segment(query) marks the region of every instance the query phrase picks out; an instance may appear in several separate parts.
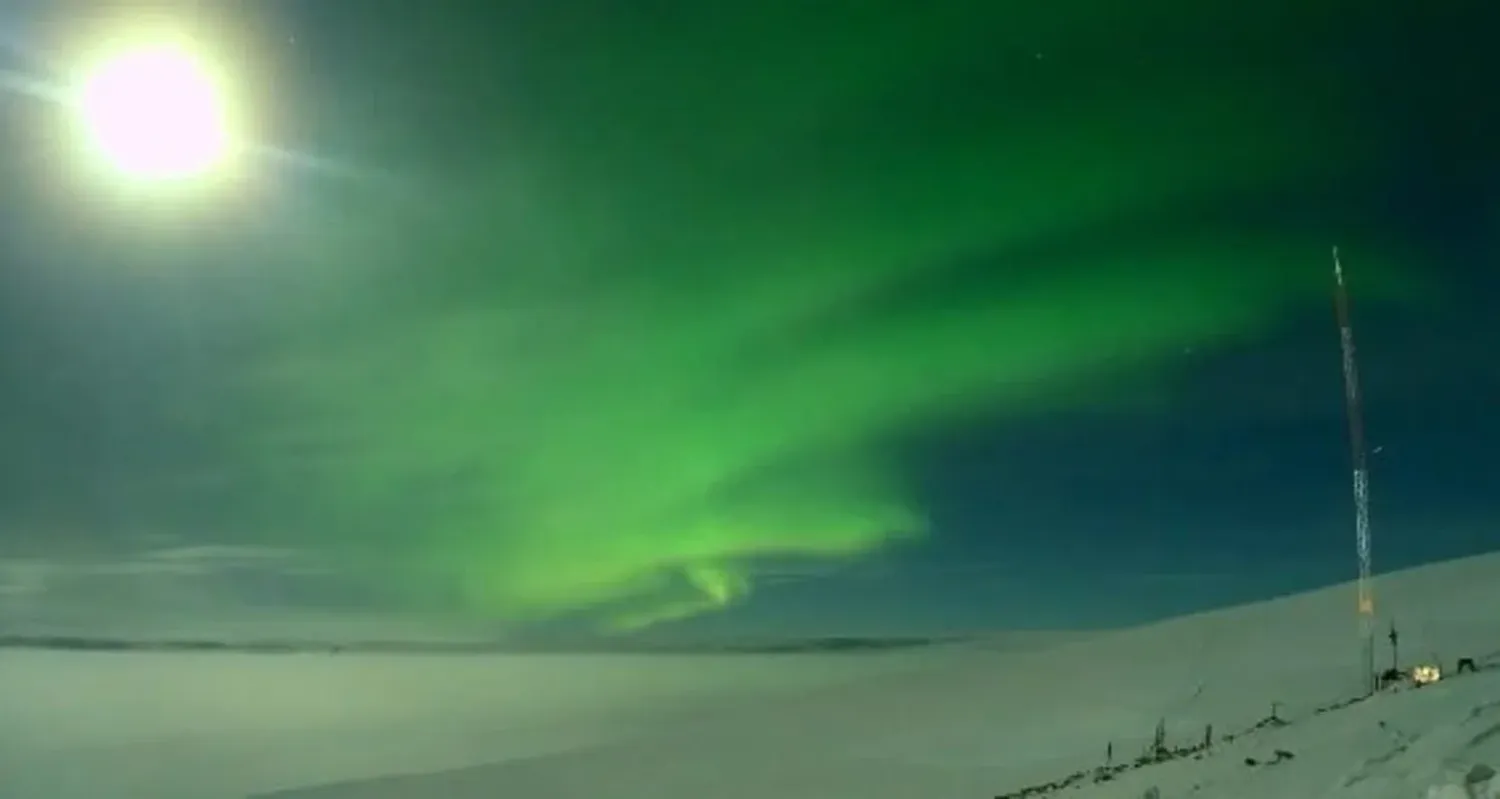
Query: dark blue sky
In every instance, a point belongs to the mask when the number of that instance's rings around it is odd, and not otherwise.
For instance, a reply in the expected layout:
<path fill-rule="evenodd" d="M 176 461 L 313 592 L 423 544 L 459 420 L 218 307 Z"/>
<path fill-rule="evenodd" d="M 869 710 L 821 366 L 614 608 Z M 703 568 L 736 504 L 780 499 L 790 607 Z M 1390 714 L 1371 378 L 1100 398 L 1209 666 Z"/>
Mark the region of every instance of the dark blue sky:
<path fill-rule="evenodd" d="M 672 611 L 699 574 L 734 588 L 729 605 L 665 629 L 701 635 L 1115 625 L 1342 580 L 1354 572 L 1350 474 L 1328 248 L 1344 248 L 1365 386 L 1377 569 L 1493 550 L 1500 540 L 1490 455 L 1500 441 L 1500 327 L 1492 306 L 1500 285 L 1500 105 L 1484 78 L 1500 72 L 1485 35 L 1500 23 L 1484 4 L 1290 3 L 1223 13 L 1161 0 L 1126 6 L 1082 2 L 1022 11 L 995 2 L 764 4 L 451 3 L 431 10 L 375 1 L 352 7 L 289 1 L 181 18 L 251 82 L 268 144 L 249 202 L 131 208 L 63 173 L 62 109 L 16 90 L 0 96 L 0 556 L 9 624 L 66 623 L 95 630 L 386 618 L 510 622 Z M 73 22 L 35 3 L 0 7 L 0 85 L 52 82 Z M 682 430 L 657 430 L 656 393 L 679 404 Z M 851 518 L 864 520 L 844 552 L 828 550 Z M 914 542 L 892 529 L 915 517 L 927 535 Z M 683 378 L 699 346 L 714 364 Z M 617 393 L 630 412 L 589 410 Z M 692 482 L 696 469 L 723 471 L 708 489 Z M 608 429 L 574 450 L 574 429 Z"/>

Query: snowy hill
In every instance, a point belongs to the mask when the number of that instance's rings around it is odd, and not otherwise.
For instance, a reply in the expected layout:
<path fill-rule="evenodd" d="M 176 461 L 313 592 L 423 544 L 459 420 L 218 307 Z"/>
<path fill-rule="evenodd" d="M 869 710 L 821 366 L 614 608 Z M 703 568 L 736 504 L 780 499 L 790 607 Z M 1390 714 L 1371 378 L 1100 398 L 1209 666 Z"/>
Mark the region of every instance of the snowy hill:
<path fill-rule="evenodd" d="M 1155 785 L 1163 797 L 1420 797 L 1434 783 L 1459 779 L 1478 761 L 1500 766 L 1500 669 L 1453 675 L 1459 657 L 1484 665 L 1500 658 L 1500 554 L 1429 566 L 1380 578 L 1376 598 L 1400 629 L 1402 664 L 1441 663 L 1450 679 L 1326 711 L 1361 692 L 1352 589 L 1346 586 L 1021 651 L 982 643 L 870 655 L 554 657 L 523 675 L 513 658 L 407 659 L 398 664 L 355 658 L 204 656 L 49 654 L 47 665 L 0 656 L 0 767 L 8 797 L 237 796 L 258 792 L 281 799 L 394 799 L 398 797 L 526 797 L 648 799 L 842 799 L 987 799 L 1083 773 L 1065 796 L 1138 797 Z M 1128 763 L 1149 748 L 1159 721 L 1169 748 L 1197 745 L 1212 724 L 1213 748 L 1094 780 L 1112 747 L 1114 763 Z M 1272 712 L 1286 724 L 1260 725 Z"/>
<path fill-rule="evenodd" d="M 1059 795 L 1086 797 L 1142 797 L 1155 787 L 1161 797 L 1300 799 L 1327 797 L 1374 799 L 1420 799 L 1434 786 L 1459 785 L 1475 764 L 1500 762 L 1500 673 L 1492 672 L 1375 700 L 1314 717 L 1290 719 L 1286 727 L 1262 730 L 1219 745 L 1199 760 L 1190 758 L 1131 770 L 1107 782 L 1082 781 L 1078 789 L 1061 789 Z M 970 748 L 987 745 L 997 766 L 944 764 L 896 757 L 874 758 L 847 751 L 829 759 L 826 749 L 802 750 L 776 743 L 770 730 L 741 737 L 717 736 L 694 743 L 684 739 L 647 745 L 610 747 L 583 754 L 564 755 L 425 776 L 399 777 L 275 794 L 286 799 L 392 799 L 409 797 L 586 796 L 750 799 L 754 797 L 854 798 L 987 797 L 1002 795 L 992 786 L 1009 771 L 1001 764 L 1015 737 L 1025 738 L 1025 723 L 995 723 L 993 735 L 971 742 Z M 790 737 L 801 743 L 806 737 L 796 731 Z M 1500 782 L 1488 786 L 1493 798 Z M 830 742 L 838 750 L 848 742 Z M 1291 756 L 1278 761 L 1278 751 Z"/>

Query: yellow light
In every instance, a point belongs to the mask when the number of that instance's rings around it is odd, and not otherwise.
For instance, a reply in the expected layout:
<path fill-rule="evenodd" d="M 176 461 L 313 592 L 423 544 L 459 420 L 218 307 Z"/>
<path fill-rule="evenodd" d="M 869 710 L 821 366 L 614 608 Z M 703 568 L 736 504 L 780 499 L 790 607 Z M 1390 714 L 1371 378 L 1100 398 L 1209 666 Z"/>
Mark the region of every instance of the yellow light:
<path fill-rule="evenodd" d="M 221 169 L 232 152 L 231 138 L 223 94 L 210 73 L 200 61 L 184 50 L 163 44 L 124 51 L 101 61 L 84 79 L 75 99 L 90 148 L 110 166 L 132 178 L 150 181 L 169 181 L 200 176 Z"/>
<path fill-rule="evenodd" d="M 1436 682 L 1441 679 L 1441 671 L 1438 665 L 1419 665 L 1414 668 L 1412 672 L 1412 680 L 1417 685 L 1424 685 Z"/>

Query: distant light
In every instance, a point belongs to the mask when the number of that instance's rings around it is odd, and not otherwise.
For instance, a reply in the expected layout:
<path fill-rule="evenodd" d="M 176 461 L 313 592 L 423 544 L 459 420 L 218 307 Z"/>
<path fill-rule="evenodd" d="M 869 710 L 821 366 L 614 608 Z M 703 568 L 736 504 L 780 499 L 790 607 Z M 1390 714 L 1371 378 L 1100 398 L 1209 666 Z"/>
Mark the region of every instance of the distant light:
<path fill-rule="evenodd" d="M 90 148 L 111 167 L 131 178 L 147 181 L 172 181 L 206 175 L 222 168 L 232 152 L 231 137 L 223 93 L 205 66 L 188 52 L 166 45 L 131 50 L 106 59 L 87 74 L 76 94 L 77 107 Z"/>
<path fill-rule="evenodd" d="M 1440 666 L 1430 665 L 1419 665 L 1414 668 L 1412 672 L 1412 680 L 1417 685 L 1424 685 L 1437 682 L 1442 678 Z"/>

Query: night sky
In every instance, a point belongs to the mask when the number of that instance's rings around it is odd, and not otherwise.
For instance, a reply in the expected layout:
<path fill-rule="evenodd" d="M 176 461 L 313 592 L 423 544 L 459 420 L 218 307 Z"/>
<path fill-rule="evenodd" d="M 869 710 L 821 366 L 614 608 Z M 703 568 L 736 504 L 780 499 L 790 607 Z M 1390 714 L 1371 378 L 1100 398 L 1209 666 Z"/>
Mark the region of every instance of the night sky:
<path fill-rule="evenodd" d="M 69 165 L 66 109 L 23 89 L 63 82 L 69 44 L 121 21 L 74 4 L 0 2 L 0 250 L 0 623 L 91 632 L 377 629 L 390 636 L 475 624 L 495 634 L 592 629 L 709 636 L 1079 627 L 1131 623 L 1348 579 L 1354 572 L 1350 472 L 1329 251 L 1338 244 L 1349 276 L 1365 391 L 1377 570 L 1500 547 L 1494 452 L 1500 440 L 1500 101 L 1494 3 L 926 0 L 266 2 L 162 7 L 242 82 L 239 99 L 265 150 L 233 194 L 152 196 L 84 177 Z"/>

